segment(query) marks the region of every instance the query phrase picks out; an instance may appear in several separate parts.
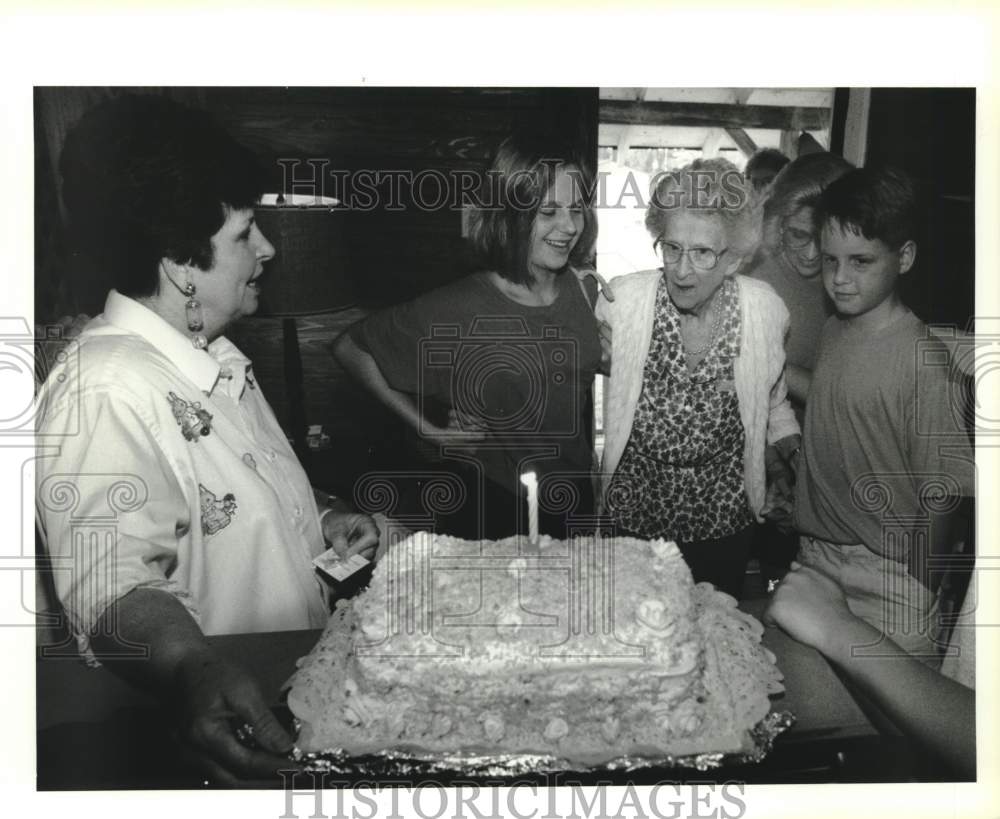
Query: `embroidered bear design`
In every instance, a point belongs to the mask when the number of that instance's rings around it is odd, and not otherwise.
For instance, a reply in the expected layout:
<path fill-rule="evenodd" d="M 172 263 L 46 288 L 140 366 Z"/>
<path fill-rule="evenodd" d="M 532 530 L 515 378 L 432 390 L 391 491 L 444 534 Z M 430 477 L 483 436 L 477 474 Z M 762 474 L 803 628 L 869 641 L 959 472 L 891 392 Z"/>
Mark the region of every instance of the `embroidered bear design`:
<path fill-rule="evenodd" d="M 233 493 L 226 493 L 221 501 L 217 498 L 215 494 L 199 483 L 202 533 L 206 536 L 211 536 L 217 533 L 230 524 L 237 510 L 237 504 Z"/>
<path fill-rule="evenodd" d="M 210 431 L 213 417 L 208 411 L 202 408 L 200 402 L 187 402 L 172 391 L 167 396 L 170 403 L 172 413 L 186 440 L 194 442 L 198 441 L 199 437 L 208 435 Z"/>

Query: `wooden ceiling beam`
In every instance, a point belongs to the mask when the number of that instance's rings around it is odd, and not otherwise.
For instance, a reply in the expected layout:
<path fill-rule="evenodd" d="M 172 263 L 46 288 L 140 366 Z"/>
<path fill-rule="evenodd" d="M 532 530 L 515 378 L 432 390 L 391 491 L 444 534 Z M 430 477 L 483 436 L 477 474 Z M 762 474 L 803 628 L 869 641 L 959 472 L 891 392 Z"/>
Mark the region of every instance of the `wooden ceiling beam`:
<path fill-rule="evenodd" d="M 599 100 L 599 122 L 608 124 L 740 128 L 752 128 L 775 129 L 784 131 L 821 130 L 829 127 L 830 113 L 828 108 L 814 107 L 795 107 L 656 101 Z"/>
<path fill-rule="evenodd" d="M 744 155 L 748 158 L 752 156 L 757 150 L 757 146 L 753 139 L 741 128 L 725 128 L 726 132 Z"/>
<path fill-rule="evenodd" d="M 713 158 L 718 157 L 719 149 L 723 135 L 723 130 L 718 128 L 713 128 L 708 130 L 705 141 L 702 146 L 702 155 L 707 158 Z"/>
<path fill-rule="evenodd" d="M 794 159 L 799 155 L 797 151 L 799 132 L 791 130 L 782 131 L 779 142 L 779 150 L 790 159 Z"/>
<path fill-rule="evenodd" d="M 616 159 L 619 164 L 624 164 L 632 141 L 636 134 L 636 129 L 631 126 L 625 126 L 621 129 L 616 154 Z M 635 101 L 640 103 L 645 101 L 648 92 L 648 88 L 641 88 L 636 91 Z"/>

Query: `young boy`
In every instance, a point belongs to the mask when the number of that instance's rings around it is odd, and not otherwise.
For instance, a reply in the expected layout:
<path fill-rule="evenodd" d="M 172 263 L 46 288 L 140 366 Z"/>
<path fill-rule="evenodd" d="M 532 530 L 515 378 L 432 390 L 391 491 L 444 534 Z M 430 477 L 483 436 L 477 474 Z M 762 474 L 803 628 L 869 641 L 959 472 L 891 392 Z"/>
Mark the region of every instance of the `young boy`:
<path fill-rule="evenodd" d="M 940 578 L 929 570 L 929 555 L 949 553 L 959 534 L 954 531 L 960 498 L 973 495 L 974 457 L 963 429 L 947 352 L 899 298 L 896 284 L 912 268 L 916 256 L 914 187 L 898 170 L 863 168 L 849 172 L 826 188 L 816 212 L 821 231 L 823 285 L 837 311 L 824 326 L 806 410 L 795 514 L 796 527 L 802 534 L 799 561 L 833 579 L 842 588 L 851 611 L 931 666 L 937 664 L 935 586 Z M 879 654 L 878 642 L 857 651 Z"/>

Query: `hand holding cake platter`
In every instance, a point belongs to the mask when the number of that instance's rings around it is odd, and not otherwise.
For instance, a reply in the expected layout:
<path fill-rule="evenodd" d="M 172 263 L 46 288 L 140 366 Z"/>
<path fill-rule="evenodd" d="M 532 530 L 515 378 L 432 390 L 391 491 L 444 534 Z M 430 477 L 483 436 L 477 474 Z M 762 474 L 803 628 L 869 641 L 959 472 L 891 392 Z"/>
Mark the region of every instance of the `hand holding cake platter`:
<path fill-rule="evenodd" d="M 773 655 L 760 645 L 762 625 L 736 609 L 736 601 L 705 584 L 696 585 L 674 543 L 590 535 L 561 543 L 542 536 L 535 545 L 527 538 L 472 542 L 420 532 L 392 546 L 376 568 L 369 589 L 350 601 L 341 601 L 321 639 L 293 676 L 287 702 L 301 726 L 297 744 L 301 752 L 356 757 L 377 752 L 433 760 L 521 758 L 556 767 L 590 767 L 638 757 L 664 761 L 738 754 L 760 756 L 760 725 L 770 710 L 768 695 L 783 691 Z M 789 724 L 788 716 L 769 722 L 777 731 Z"/>

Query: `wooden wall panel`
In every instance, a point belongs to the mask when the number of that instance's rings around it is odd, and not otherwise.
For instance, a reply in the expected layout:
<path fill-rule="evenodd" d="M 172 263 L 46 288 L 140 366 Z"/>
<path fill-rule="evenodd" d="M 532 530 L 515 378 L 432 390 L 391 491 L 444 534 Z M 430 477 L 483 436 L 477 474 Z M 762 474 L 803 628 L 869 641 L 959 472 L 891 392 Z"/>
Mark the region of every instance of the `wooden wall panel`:
<path fill-rule="evenodd" d="M 975 308 L 975 215 L 976 91 L 972 88 L 873 88 L 871 94 L 867 154 L 867 164 L 891 164 L 908 172 L 919 184 L 925 205 L 915 266 L 902 280 L 901 293 L 912 309 L 926 321 L 967 327 Z"/>
<path fill-rule="evenodd" d="M 354 481 L 368 469 L 389 464 L 396 457 L 404 431 L 400 423 L 339 367 L 331 353 L 332 341 L 350 325 L 365 315 L 365 310 L 354 308 L 335 313 L 296 318 L 304 385 L 305 415 L 308 424 L 320 424 L 331 440 L 330 449 L 315 454 L 312 458 L 316 471 L 324 474 L 323 488 L 338 494 L 349 493 Z M 290 404 L 283 355 L 282 319 L 253 317 L 236 323 L 227 334 L 253 362 L 255 377 L 286 432 L 290 430 Z"/>

